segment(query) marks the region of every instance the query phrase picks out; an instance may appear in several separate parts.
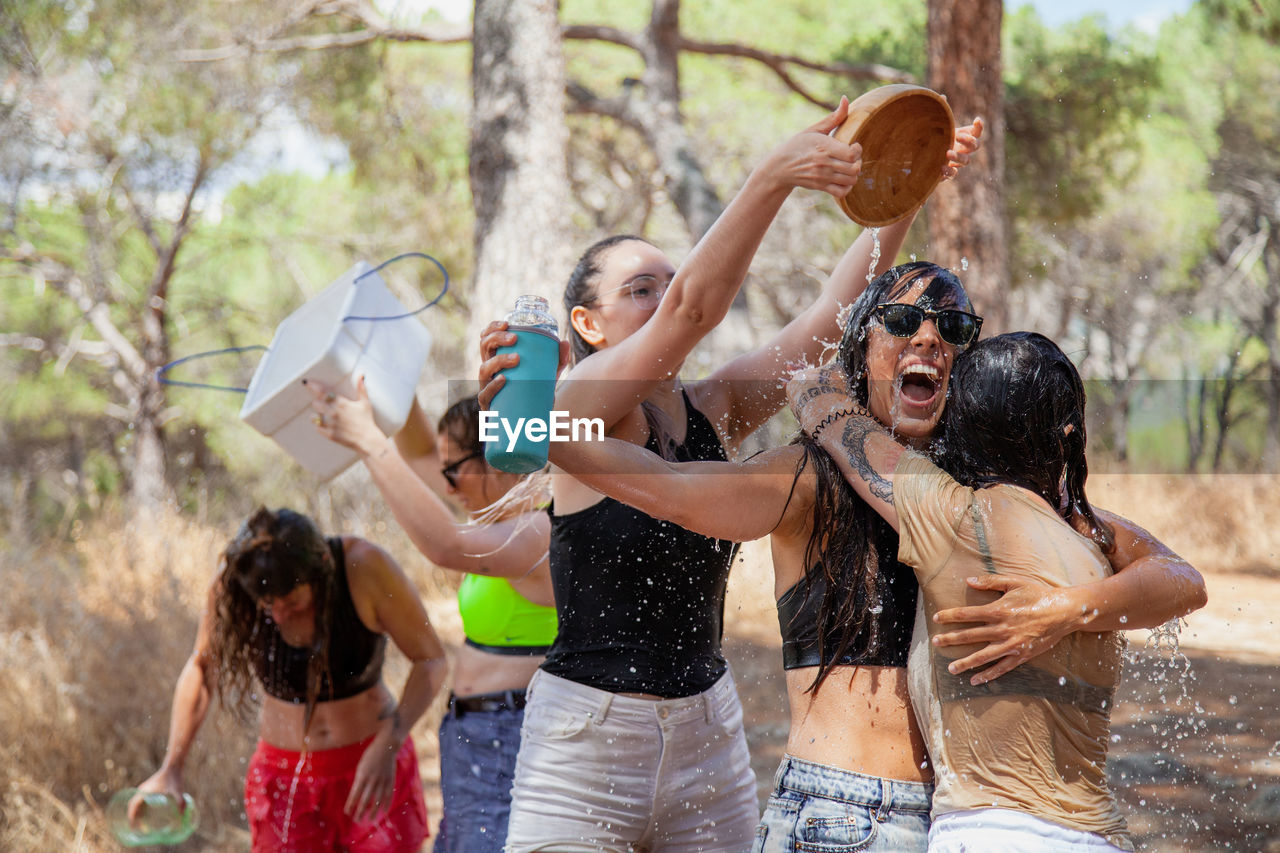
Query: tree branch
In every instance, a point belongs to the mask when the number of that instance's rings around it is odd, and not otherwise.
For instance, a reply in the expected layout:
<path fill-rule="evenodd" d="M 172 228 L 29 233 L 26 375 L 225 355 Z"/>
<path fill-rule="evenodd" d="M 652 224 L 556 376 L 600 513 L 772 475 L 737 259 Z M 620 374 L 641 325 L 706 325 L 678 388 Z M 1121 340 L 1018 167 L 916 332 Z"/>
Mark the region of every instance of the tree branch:
<path fill-rule="evenodd" d="M 29 245 L 4 255 L 3 259 L 14 261 L 33 270 L 47 282 L 73 300 L 84 316 L 91 322 L 103 341 L 119 358 L 122 364 L 135 379 L 144 379 L 149 373 L 146 362 L 135 347 L 119 330 L 111 320 L 107 306 L 93 298 L 87 291 L 77 272 L 68 265 L 47 256 L 38 255 Z"/>
<path fill-rule="evenodd" d="M 361 29 L 338 33 L 317 34 L 282 38 L 272 37 L 251 39 L 215 48 L 179 50 L 174 55 L 178 61 L 193 63 L 213 62 L 248 56 L 257 53 L 284 53 L 356 47 L 380 39 L 407 42 L 427 42 L 439 44 L 465 43 L 471 40 L 470 27 L 404 27 L 367 25 Z"/>
<path fill-rule="evenodd" d="M 771 69 L 787 86 L 815 104 L 829 109 L 831 105 L 818 99 L 801 87 L 787 71 L 787 66 L 795 66 L 814 71 L 856 79 L 902 83 L 915 83 L 915 78 L 906 72 L 876 63 L 819 63 L 795 56 L 778 54 L 734 43 L 721 43 L 703 42 L 682 37 L 679 46 L 682 51 L 712 55 L 726 55 L 749 59 L 760 63 Z"/>
<path fill-rule="evenodd" d="M 599 96 L 582 84 L 575 81 L 569 81 L 566 86 L 566 95 L 570 98 L 569 112 L 575 114 L 593 114 L 607 116 L 635 130 L 643 135 L 645 131 L 643 124 L 631 105 L 629 87 L 624 88 L 624 93 L 607 99 Z"/>
<path fill-rule="evenodd" d="M 468 42 L 473 34 L 467 26 L 415 27 L 395 27 L 367 3 L 338 1 L 334 3 L 316 3 L 300 7 L 304 14 L 293 13 L 266 35 L 215 48 L 180 50 L 174 55 L 181 62 L 212 62 L 259 53 L 284 53 L 354 47 L 380 39 L 448 44 Z M 817 62 L 793 55 L 780 54 L 736 43 L 707 42 L 680 37 L 679 50 L 702 54 L 734 56 L 761 63 L 774 72 L 786 86 L 813 103 L 826 108 L 831 106 L 805 89 L 788 71 L 789 66 L 853 79 L 899 83 L 915 83 L 914 75 L 877 63 Z M 562 26 L 562 38 L 569 40 L 602 41 L 631 49 L 643 55 L 645 46 L 637 35 L 606 25 L 574 24 Z M 345 32 L 283 37 L 276 35 L 309 15 L 345 15 L 360 23 L 362 28 Z"/>
<path fill-rule="evenodd" d="M 626 32 L 610 26 L 598 25 L 575 24 L 562 27 L 562 39 L 603 41 L 632 49 L 643 54 L 643 45 L 640 39 L 634 34 Z"/>
<path fill-rule="evenodd" d="M 149 289 L 152 298 L 150 308 L 154 311 L 160 311 L 154 300 L 167 300 L 168 285 L 173 273 L 177 255 L 191 227 L 190 217 L 196 196 L 210 173 L 209 161 L 206 153 L 202 150 L 191 181 L 185 196 L 182 210 L 169 244 L 161 255 Z"/>

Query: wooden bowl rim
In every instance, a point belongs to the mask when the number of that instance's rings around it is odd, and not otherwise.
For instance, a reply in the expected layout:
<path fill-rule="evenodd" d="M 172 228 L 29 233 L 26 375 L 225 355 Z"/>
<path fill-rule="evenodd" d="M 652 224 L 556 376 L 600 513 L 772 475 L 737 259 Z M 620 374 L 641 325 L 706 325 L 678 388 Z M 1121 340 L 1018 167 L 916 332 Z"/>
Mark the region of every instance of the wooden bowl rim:
<path fill-rule="evenodd" d="M 954 116 L 945 98 L 934 90 L 914 84 L 888 84 L 868 91 L 849 104 L 849 116 L 834 133 L 834 137 L 849 144 L 861 142 L 864 132 L 872 126 L 876 116 L 889 106 L 907 98 L 924 97 L 942 107 L 954 140 Z M 876 217 L 855 210 L 848 200 L 858 191 L 856 187 L 839 200 L 839 206 L 850 219 L 865 227 L 880 227 L 896 222 L 908 214 L 912 208 L 887 218 L 883 216 Z M 926 200 L 942 179 L 942 169 L 930 184 L 921 201 Z M 853 122 L 852 132 L 845 131 Z"/>

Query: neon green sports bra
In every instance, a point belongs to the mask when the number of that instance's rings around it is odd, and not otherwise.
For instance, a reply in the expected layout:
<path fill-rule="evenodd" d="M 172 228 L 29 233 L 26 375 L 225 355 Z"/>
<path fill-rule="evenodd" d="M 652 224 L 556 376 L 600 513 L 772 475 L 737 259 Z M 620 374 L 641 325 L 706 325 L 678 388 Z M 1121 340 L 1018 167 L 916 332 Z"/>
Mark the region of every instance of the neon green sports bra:
<path fill-rule="evenodd" d="M 546 654 L 555 640 L 558 625 L 555 608 L 532 603 L 513 588 L 507 579 L 467 573 L 460 586 L 457 597 L 467 645 L 495 654 L 537 656 Z"/>

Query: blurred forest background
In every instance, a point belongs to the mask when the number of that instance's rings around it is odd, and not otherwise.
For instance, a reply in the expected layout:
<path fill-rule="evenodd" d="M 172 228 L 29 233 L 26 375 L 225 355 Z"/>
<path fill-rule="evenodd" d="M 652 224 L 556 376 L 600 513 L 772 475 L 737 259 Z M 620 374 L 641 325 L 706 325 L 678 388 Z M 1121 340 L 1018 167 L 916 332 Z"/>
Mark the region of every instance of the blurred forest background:
<path fill-rule="evenodd" d="M 195 608 L 233 523 L 259 502 L 307 510 L 324 528 L 377 538 L 412 567 L 448 634 L 451 582 L 425 570 L 359 468 L 321 485 L 238 417 L 239 394 L 161 385 L 156 369 L 187 354 L 269 342 L 276 323 L 360 259 L 374 264 L 406 251 L 429 252 L 448 268 L 453 286 L 424 317 L 435 344 L 419 393 L 428 413 L 440 413 L 475 370 L 477 329 L 526 291 L 558 300 L 576 252 L 607 232 L 639 232 L 681 259 L 764 153 L 838 102 L 888 82 L 919 82 L 947 94 L 961 123 L 982 114 L 988 130 L 977 160 L 927 205 L 903 253 L 956 268 L 995 330 L 1038 329 L 1062 343 L 1090 383 L 1091 463 L 1098 472 L 1149 475 L 1187 511 L 1244 502 L 1230 475 L 1274 475 L 1280 460 L 1280 10 L 1278 0 L 1198 0 L 1150 32 L 1088 16 L 1050 29 L 1032 9 L 993 1 L 655 0 L 478 0 L 467 22 L 369 0 L 188 0 L 0 0 L 0 582 L 0 685 L 0 764 L 0 849 L 96 849 L 105 844 L 100 809 L 111 790 L 149 775 L 163 751 L 169 692 L 193 635 Z M 773 225 L 732 316 L 685 368 L 693 376 L 774 331 L 808 303 L 858 230 L 825 194 L 796 192 Z M 249 735 L 220 719 L 202 737 L 219 745 L 200 754 L 208 819 L 198 850 L 244 845 L 237 797 Z M 1231 517 L 1215 534 L 1218 552 L 1267 574 L 1275 567 L 1275 540 Z M 244 387 L 257 357 L 246 353 L 184 364 L 172 378 Z M 442 282 L 431 265 L 407 260 L 387 270 L 392 289 L 412 308 L 435 296 Z M 1273 491 L 1247 486 L 1259 526 L 1275 522 Z M 761 440 L 781 441 L 789 426 L 782 415 Z"/>

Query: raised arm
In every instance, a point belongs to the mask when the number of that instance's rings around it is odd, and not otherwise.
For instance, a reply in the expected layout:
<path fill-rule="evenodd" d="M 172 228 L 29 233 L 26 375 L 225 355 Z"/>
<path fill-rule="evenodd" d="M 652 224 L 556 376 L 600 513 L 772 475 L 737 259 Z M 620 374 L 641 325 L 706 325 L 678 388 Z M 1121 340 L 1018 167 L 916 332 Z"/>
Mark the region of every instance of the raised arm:
<path fill-rule="evenodd" d="M 415 396 L 405 423 L 394 435 L 394 441 L 397 452 L 419 478 L 435 494 L 443 497 L 448 494 L 446 481 L 442 473 L 437 453 L 436 431 Z M 366 396 L 363 376 L 358 382 L 358 391 Z"/>
<path fill-rule="evenodd" d="M 897 531 L 899 521 L 893 498 L 893 473 L 905 449 L 894 440 L 888 430 L 848 395 L 848 384 L 843 372 L 836 366 L 810 367 L 795 374 L 785 385 L 786 397 L 803 430 L 827 452 L 855 491 Z"/>
<path fill-rule="evenodd" d="M 196 736 L 206 716 L 212 695 L 215 676 L 212 660 L 209 656 L 212 618 L 216 600 L 217 580 L 207 593 L 204 609 L 201 614 L 194 647 L 179 676 L 174 689 L 167 746 L 161 766 L 154 774 L 138 786 L 140 791 L 166 793 L 181 803 L 184 790 L 183 767 Z M 135 818 L 142 804 L 140 797 L 129 806 L 130 819 Z"/>
<path fill-rule="evenodd" d="M 695 345 L 723 319 L 741 285 L 760 242 L 786 198 L 796 186 L 819 190 L 840 198 L 852 187 L 860 170 L 860 146 L 850 146 L 826 135 L 846 118 L 848 103 L 844 98 L 838 108 L 827 117 L 779 146 L 753 171 L 740 191 L 692 251 L 676 274 L 654 314 L 636 333 L 586 358 L 573 369 L 557 391 L 556 408 L 571 412 L 576 417 L 603 417 L 607 429 L 642 402 L 660 382 L 673 376 Z"/>
<path fill-rule="evenodd" d="M 347 537 L 344 542 L 353 599 L 357 605 L 373 610 L 377 624 L 367 626 L 386 634 L 409 661 L 409 671 L 398 702 L 390 699 L 378 715 L 379 727 L 361 756 L 344 810 L 357 819 L 371 820 L 388 809 L 393 802 L 396 756 L 415 723 L 419 720 L 444 682 L 448 670 L 443 648 L 430 623 L 418 593 L 403 571 L 385 551 L 362 539 Z"/>
<path fill-rule="evenodd" d="M 987 646 L 951 664 L 953 672 L 958 673 L 993 664 L 970 677 L 975 685 L 998 677 L 1050 648 L 1072 631 L 1107 631 L 1154 627 L 1203 607 L 1207 600 L 1203 577 L 1187 562 L 1132 521 L 1097 509 L 1097 516 L 1114 528 L 1116 548 L 1109 556 L 1115 575 L 1091 583 L 1056 589 L 1034 581 L 1002 575 L 967 579 L 971 588 L 1001 592 L 1001 597 L 986 605 L 939 610 L 934 619 L 940 623 L 978 623 L 976 627 L 939 634 L 933 641 L 940 647 L 986 642 Z"/>
<path fill-rule="evenodd" d="M 340 395 L 332 395 L 322 383 L 307 383 L 315 398 L 312 406 L 323 421 L 316 428 L 329 439 L 357 451 L 391 511 L 420 552 L 434 564 L 444 569 L 509 578 L 522 584 L 517 589 L 539 603 L 547 602 L 550 586 L 547 558 L 550 525 L 543 512 L 531 511 L 504 521 L 481 525 L 459 524 L 450 509 L 419 473 L 431 467 L 424 458 L 415 469 L 403 456 L 398 441 L 384 436 L 376 424 L 363 379 L 357 382 L 355 401 Z M 440 477 L 438 465 L 432 469 Z"/>
<path fill-rule="evenodd" d="M 800 451 L 797 447 L 778 448 L 757 455 L 744 462 L 669 462 L 639 446 L 619 439 L 609 439 L 551 444 L 551 462 L 587 486 L 650 515 L 707 536 L 739 542 L 758 539 L 772 532 L 795 507 L 792 497 Z"/>
<path fill-rule="evenodd" d="M 777 380 L 784 374 L 788 365 L 816 363 L 830 342 L 839 339 L 841 332 L 838 321 L 841 311 L 857 299 L 872 279 L 892 267 L 918 212 L 918 208 L 908 216 L 891 225 L 862 231 L 832 272 L 824 289 L 812 304 L 763 345 L 732 360 L 715 371 L 709 378 L 720 381 L 708 383 L 715 394 L 724 395 L 717 407 L 730 415 L 727 422 L 733 438 L 745 437 L 774 415 L 785 403 L 785 392 Z M 944 173 L 949 178 L 954 176 L 979 148 L 983 127 L 981 119 L 975 119 L 973 124 L 956 129 L 955 138 Z"/>

